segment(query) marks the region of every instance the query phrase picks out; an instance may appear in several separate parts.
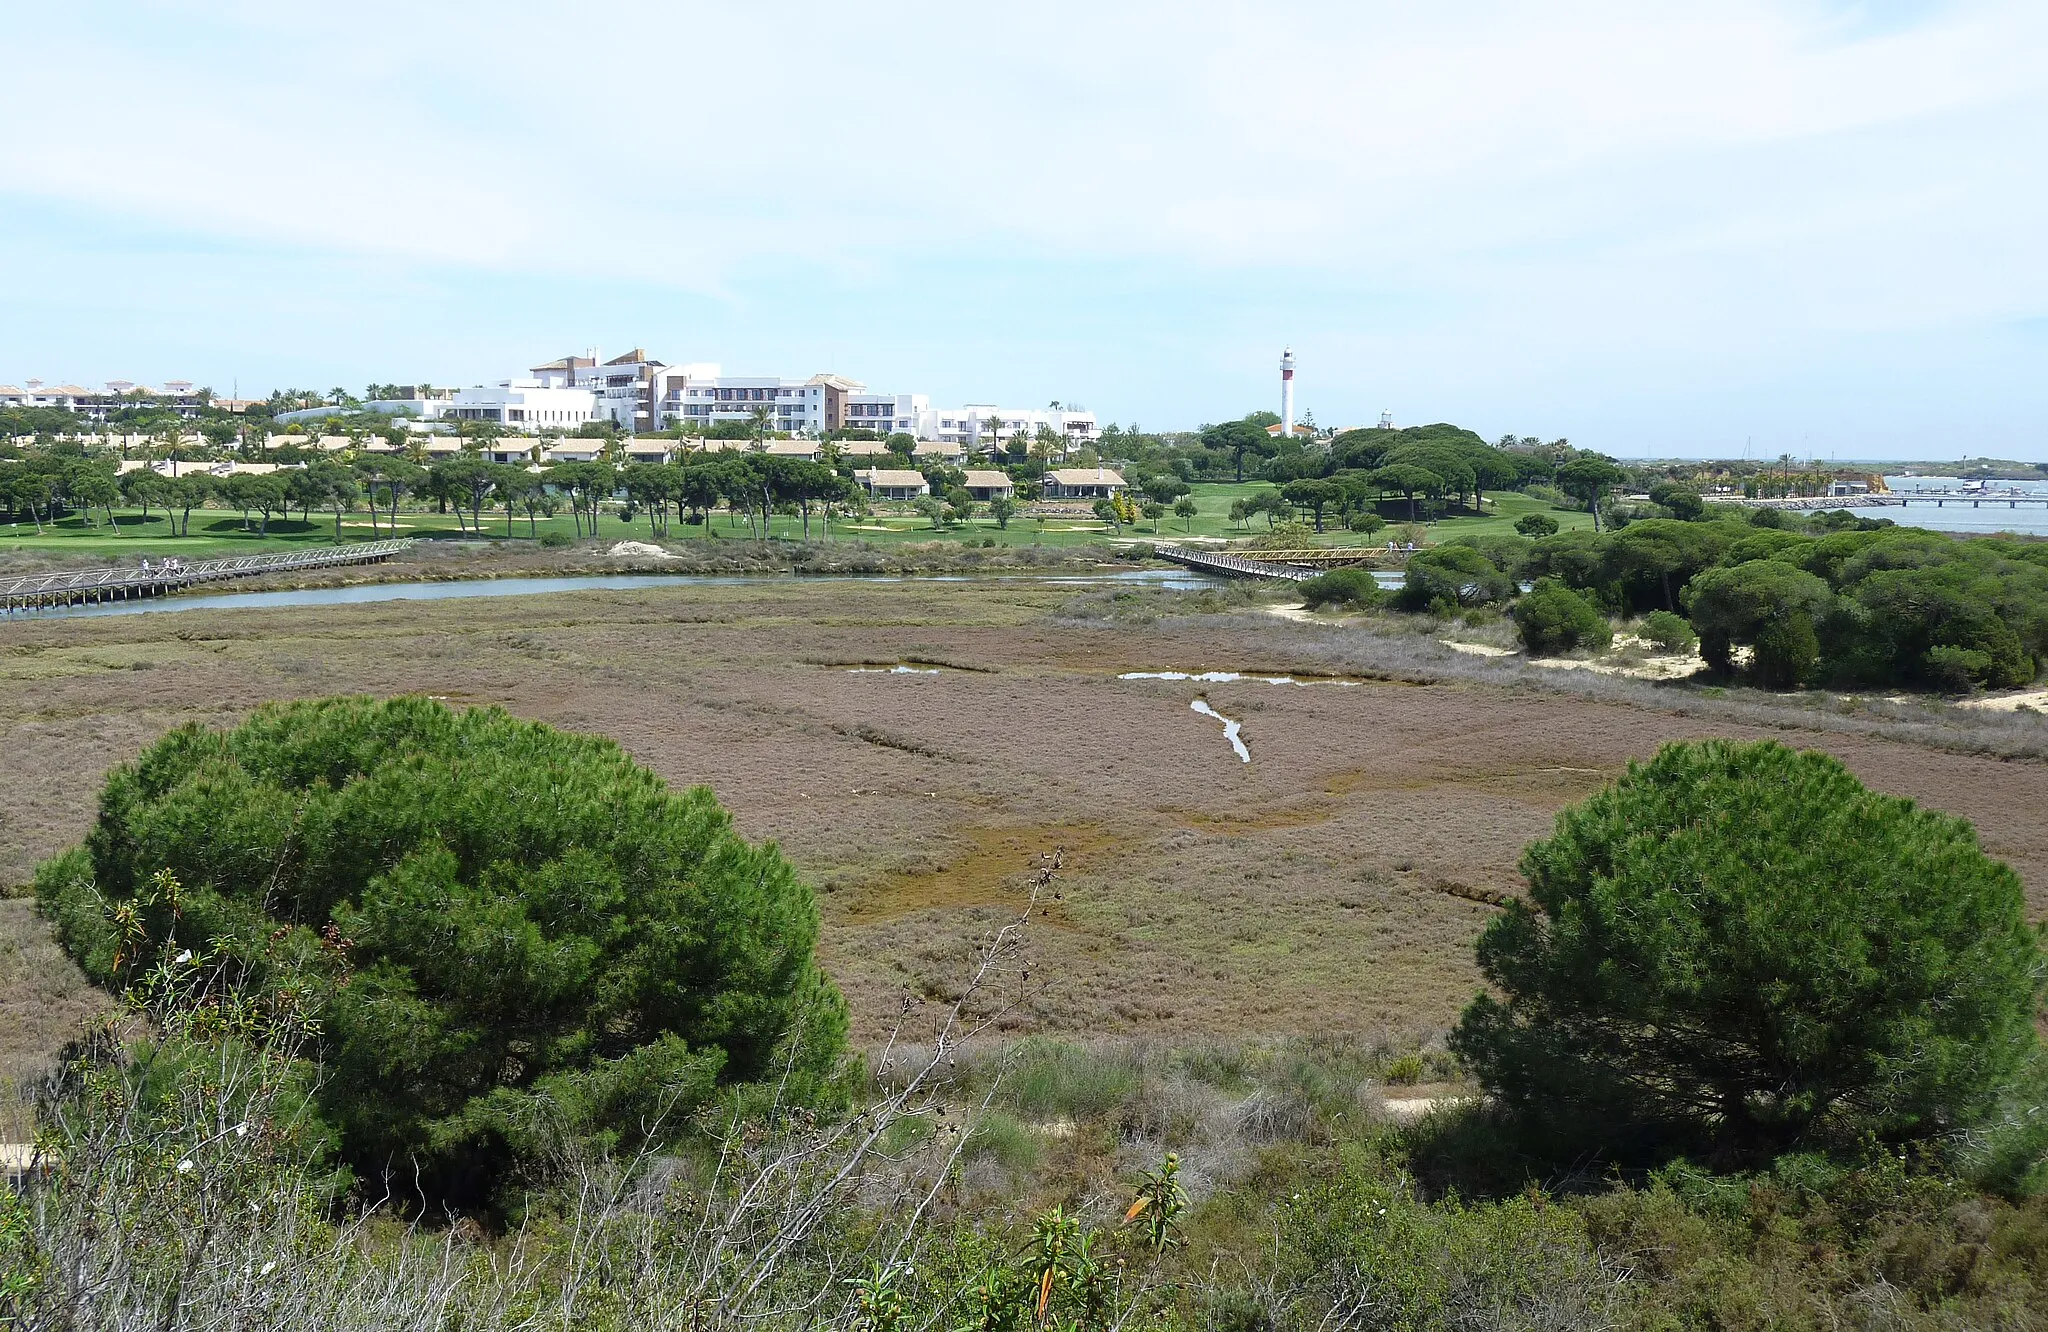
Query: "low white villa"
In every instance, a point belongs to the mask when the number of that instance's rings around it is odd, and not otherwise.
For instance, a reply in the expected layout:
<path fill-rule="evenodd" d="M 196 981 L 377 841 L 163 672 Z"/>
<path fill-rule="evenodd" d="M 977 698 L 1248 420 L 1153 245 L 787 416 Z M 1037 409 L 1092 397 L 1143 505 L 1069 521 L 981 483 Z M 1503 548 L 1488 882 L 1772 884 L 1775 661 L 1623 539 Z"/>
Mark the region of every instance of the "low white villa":
<path fill-rule="evenodd" d="M 871 468 L 856 472 L 856 479 L 876 500 L 914 500 L 929 494 L 929 486 L 922 473 L 912 470 L 890 470 Z"/>
<path fill-rule="evenodd" d="M 1007 474 L 998 470 L 967 469 L 964 474 L 964 487 L 974 500 L 984 502 L 999 498 L 1009 499 L 1015 496 L 1015 485 Z"/>
<path fill-rule="evenodd" d="M 1047 472 L 1042 481 L 1042 496 L 1048 500 L 1087 499 L 1112 498 L 1126 489 L 1126 482 L 1119 472 L 1107 467 L 1058 469 Z"/>

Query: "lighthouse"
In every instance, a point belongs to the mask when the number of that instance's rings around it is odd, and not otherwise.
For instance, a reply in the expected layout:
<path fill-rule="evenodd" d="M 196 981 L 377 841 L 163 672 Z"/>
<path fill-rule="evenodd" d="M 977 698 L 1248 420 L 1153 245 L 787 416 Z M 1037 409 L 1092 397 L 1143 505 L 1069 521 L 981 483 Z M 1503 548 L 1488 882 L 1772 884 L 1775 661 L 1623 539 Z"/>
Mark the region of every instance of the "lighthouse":
<path fill-rule="evenodd" d="M 1295 358 L 1291 348 L 1285 348 L 1280 362 L 1282 437 L 1291 437 L 1294 429 L 1294 390 L 1293 381 L 1295 366 Z"/>

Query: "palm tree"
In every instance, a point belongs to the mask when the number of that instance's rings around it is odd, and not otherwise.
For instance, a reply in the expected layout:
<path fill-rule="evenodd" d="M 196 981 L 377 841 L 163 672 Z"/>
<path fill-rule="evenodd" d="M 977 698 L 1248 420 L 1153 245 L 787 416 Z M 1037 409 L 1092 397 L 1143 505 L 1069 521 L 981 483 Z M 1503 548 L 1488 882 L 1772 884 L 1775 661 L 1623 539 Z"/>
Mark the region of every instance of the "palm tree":
<path fill-rule="evenodd" d="M 749 413 L 749 423 L 753 433 L 755 452 L 766 452 L 766 435 L 774 420 L 774 409 L 763 403 L 752 408 Z"/>
<path fill-rule="evenodd" d="M 182 422 L 170 424 L 159 431 L 163 441 L 157 455 L 173 462 L 172 476 L 178 475 L 177 464 L 186 460 L 188 455 L 184 440 Z"/>

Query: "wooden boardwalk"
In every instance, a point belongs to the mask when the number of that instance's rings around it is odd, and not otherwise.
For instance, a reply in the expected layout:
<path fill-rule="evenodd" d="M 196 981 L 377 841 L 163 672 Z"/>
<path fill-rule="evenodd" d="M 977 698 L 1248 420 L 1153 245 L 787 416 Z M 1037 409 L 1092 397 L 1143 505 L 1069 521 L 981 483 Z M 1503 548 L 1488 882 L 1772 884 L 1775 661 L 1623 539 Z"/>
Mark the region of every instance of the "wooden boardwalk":
<path fill-rule="evenodd" d="M 413 539 L 403 538 L 312 549 L 233 557 L 150 568 L 112 568 L 0 578 L 0 614 L 132 600 L 159 596 L 214 582 L 297 570 L 380 562 L 413 546 Z"/>
<path fill-rule="evenodd" d="M 1319 571 L 1308 566 L 1279 564 L 1220 552 L 1199 550 L 1173 545 L 1157 545 L 1153 553 L 1159 557 L 1201 571 L 1232 577 L 1249 577 L 1298 581 L 1314 576 Z"/>
<path fill-rule="evenodd" d="M 1923 506 L 1968 508 L 2005 507 L 2009 509 L 2048 506 L 2048 493 L 2007 491 L 1924 490 L 1823 497 L 1750 498 L 1713 496 L 1710 502 L 1785 510 L 1822 511 L 1864 508 Z"/>
<path fill-rule="evenodd" d="M 1328 569 L 1340 567 L 1401 567 L 1407 552 L 1395 553 L 1369 547 L 1331 548 L 1256 552 L 1256 559 L 1243 554 L 1197 549 L 1175 545 L 1158 545 L 1153 548 L 1156 556 L 1202 571 L 1228 576 L 1302 581 Z"/>

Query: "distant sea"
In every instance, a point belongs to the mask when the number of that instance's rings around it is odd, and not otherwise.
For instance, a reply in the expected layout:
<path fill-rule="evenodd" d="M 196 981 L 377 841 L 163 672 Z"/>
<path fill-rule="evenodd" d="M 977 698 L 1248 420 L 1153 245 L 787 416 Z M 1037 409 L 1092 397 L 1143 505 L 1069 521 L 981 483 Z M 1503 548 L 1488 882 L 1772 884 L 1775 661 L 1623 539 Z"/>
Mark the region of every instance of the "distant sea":
<path fill-rule="evenodd" d="M 1982 507 L 1971 507 L 1968 502 L 1951 502 L 1943 506 L 1915 505 L 1892 507 L 1851 508 L 1859 516 L 1889 519 L 1903 526 L 1913 526 L 1933 530 L 1990 533 L 2005 532 L 2048 537 L 2048 505 L 2035 504 L 2015 509 L 1986 500 Z M 1886 484 L 1895 494 L 1917 490 L 1957 490 L 1963 483 L 1959 477 L 1924 476 L 1886 476 Z M 2025 494 L 2048 495 L 2048 481 L 1993 481 L 1992 488 L 2002 490 L 2010 488 Z"/>

